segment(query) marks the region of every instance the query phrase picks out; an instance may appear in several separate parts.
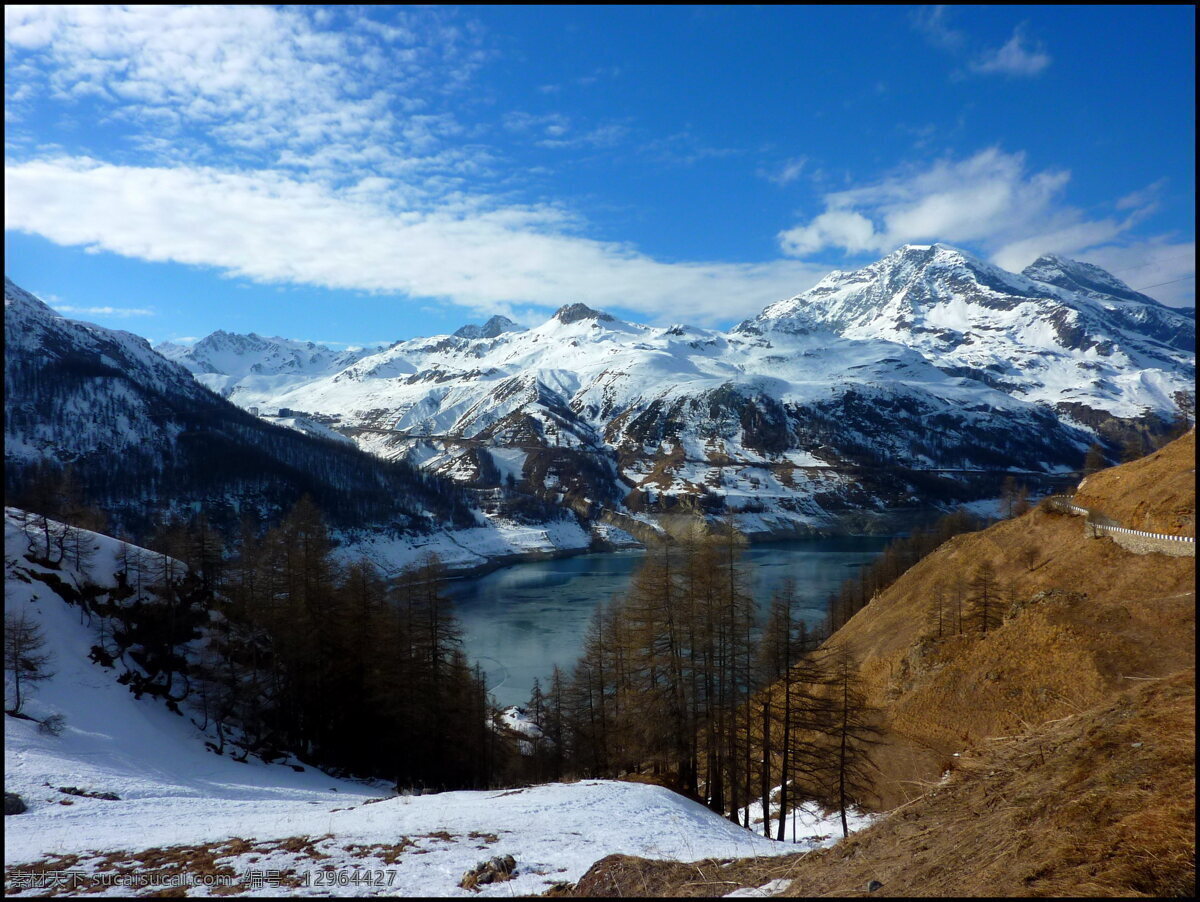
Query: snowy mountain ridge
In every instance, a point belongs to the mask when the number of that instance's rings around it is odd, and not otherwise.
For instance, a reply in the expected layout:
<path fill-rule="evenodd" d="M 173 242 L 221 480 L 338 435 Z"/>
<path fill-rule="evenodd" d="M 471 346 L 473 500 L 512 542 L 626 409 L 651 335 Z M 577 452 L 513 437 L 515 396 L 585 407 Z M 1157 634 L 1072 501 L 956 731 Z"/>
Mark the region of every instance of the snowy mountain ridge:
<path fill-rule="evenodd" d="M 254 333 L 240 335 L 219 330 L 189 346 L 163 342 L 155 347 L 163 355 L 187 368 L 200 383 L 224 397 L 234 394 L 240 386 L 253 384 L 260 393 L 284 390 L 298 378 L 313 378 L 338 372 L 379 349 L 357 349 L 338 352 L 319 344 L 275 337 L 265 338 Z"/>
<path fill-rule="evenodd" d="M 937 244 L 930 246 L 906 246 L 874 264 L 853 272 L 832 272 L 806 293 L 768 307 L 760 316 L 738 327 L 742 329 L 790 328 L 793 322 L 823 325 L 850 339 L 886 339 L 913 348 L 945 371 L 981 377 L 1019 398 L 1053 406 L 1075 403 L 1130 419 L 1151 412 L 1167 417 L 1177 410 L 1176 392 L 1186 391 L 1194 380 L 1195 316 L 1159 304 L 1097 267 L 1051 255 L 1041 257 L 1019 274 L 1010 273 L 956 249 Z"/>
<path fill-rule="evenodd" d="M 601 508 L 625 515 L 734 511 L 751 533 L 829 526 L 843 511 L 918 503 L 927 490 L 908 477 L 883 475 L 879 464 L 923 473 L 1004 468 L 1048 474 L 1074 469 L 1099 427 L 1110 442 L 1138 422 L 1159 429 L 1186 408 L 1194 377 L 1194 318 L 1140 295 L 1098 268 L 1046 255 L 1021 274 L 1010 273 L 952 247 L 908 246 L 861 270 L 831 273 L 811 290 L 771 306 L 725 333 L 686 326 L 657 327 L 627 322 L 580 304 L 567 304 L 535 328 L 465 327 L 452 335 L 410 339 L 362 356 L 338 372 L 287 375 L 270 384 L 252 375 L 232 382 L 227 395 L 241 406 L 284 407 L 313 414 L 379 456 L 403 458 L 477 488 L 498 487 L 500 475 L 511 476 L 534 494 L 592 517 Z"/>

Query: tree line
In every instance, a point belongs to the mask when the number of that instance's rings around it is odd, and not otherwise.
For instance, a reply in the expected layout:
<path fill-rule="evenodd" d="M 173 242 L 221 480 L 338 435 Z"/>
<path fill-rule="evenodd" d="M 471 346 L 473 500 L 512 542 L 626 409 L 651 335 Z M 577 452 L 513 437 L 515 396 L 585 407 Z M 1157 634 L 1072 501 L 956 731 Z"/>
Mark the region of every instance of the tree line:
<path fill-rule="evenodd" d="M 260 536 L 247 527 L 227 562 L 220 554 L 205 554 L 193 532 L 191 567 L 202 575 L 219 561 L 217 620 L 201 649 L 192 704 L 216 729 L 220 743 L 235 729 L 240 747 L 268 753 L 290 751 L 307 760 L 355 774 L 389 778 L 401 786 L 460 788 L 488 785 L 495 768 L 496 746 L 482 673 L 470 666 L 461 648 L 461 631 L 445 591 L 444 568 L 432 554 L 406 570 L 390 586 L 376 567 L 364 558 L 343 566 L 334 561 L 334 544 L 319 511 L 309 499 L 302 499 L 279 526 Z"/>
<path fill-rule="evenodd" d="M 398 787 L 467 788 L 491 785 L 507 752 L 494 728 L 482 673 L 469 665 L 461 647 L 461 631 L 445 589 L 444 568 L 430 555 L 389 582 L 369 561 L 339 562 L 332 537 L 317 506 L 305 496 L 275 528 L 261 531 L 247 518 L 231 543 L 202 514 L 159 522 L 144 548 L 123 540 L 115 564 L 115 585 L 101 586 L 66 572 L 88 573 L 96 547 L 91 533 L 40 514 L 26 514 L 27 555 L 47 570 L 30 572 L 80 609 L 80 618 L 94 629 L 93 661 L 123 668 L 120 678 L 137 695 L 154 694 L 216 738 L 210 745 L 218 753 L 275 760 L 293 755 L 303 762 L 352 774 L 393 780 Z M 26 680 L 30 674 L 26 636 L 8 658 Z"/>
<path fill-rule="evenodd" d="M 79 349 L 61 349 L 33 358 L 5 355 L 6 435 L 28 446 L 76 449 L 69 464 L 87 503 L 104 508 L 115 525 L 142 541 L 168 513 L 204 505 L 211 523 L 232 537 L 243 513 L 275 523 L 304 494 L 312 496 L 332 525 L 345 530 L 367 526 L 380 530 L 423 531 L 442 523 L 463 527 L 474 525 L 468 494 L 453 482 L 400 461 L 385 461 L 345 442 L 311 436 L 260 420 L 181 374 L 182 385 L 153 387 L 102 361 L 100 353 Z M 48 454 L 5 457 L 5 491 L 11 498 L 26 494 L 31 484 L 59 479 L 65 467 Z"/>

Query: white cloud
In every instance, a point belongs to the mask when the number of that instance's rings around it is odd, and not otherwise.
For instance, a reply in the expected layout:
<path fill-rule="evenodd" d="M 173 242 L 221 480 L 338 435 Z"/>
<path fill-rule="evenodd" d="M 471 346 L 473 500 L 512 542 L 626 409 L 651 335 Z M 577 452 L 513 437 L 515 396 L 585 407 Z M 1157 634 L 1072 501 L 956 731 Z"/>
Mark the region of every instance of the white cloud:
<path fill-rule="evenodd" d="M 471 29 L 447 24 L 440 10 L 391 11 L 392 24 L 382 24 L 360 15 L 340 30 L 320 29 L 317 14 L 294 8 L 242 6 L 124 6 L 10 7 L 5 8 L 6 79 L 23 100 L 41 90 L 67 102 L 88 97 L 111 109 L 111 116 L 143 139 L 172 137 L 189 128 L 188 143 L 215 153 L 223 147 L 250 154 L 311 153 L 330 143 L 385 148 L 399 158 L 428 154 L 439 138 L 456 135 L 459 127 L 450 113 L 427 110 L 430 98 L 460 87 L 478 66 L 483 54 Z"/>
<path fill-rule="evenodd" d="M 1023 153 L 1009 154 L 992 147 L 960 161 L 944 159 L 924 169 L 907 169 L 869 185 L 824 195 L 825 210 L 805 223 L 779 233 L 780 246 L 787 255 L 804 259 L 833 249 L 848 255 L 883 254 L 903 244 L 940 241 L 966 246 L 989 256 L 998 266 L 1018 272 L 1042 254 L 1051 253 L 1092 261 L 1111 271 L 1134 265 L 1146 266 L 1146 272 L 1137 278 L 1146 285 L 1172 281 L 1161 294 L 1150 293 L 1178 306 L 1194 303 L 1194 285 L 1179 279 L 1194 272 L 1194 262 L 1178 249 L 1190 247 L 1166 238 L 1131 240 L 1131 229 L 1155 209 L 1163 181 L 1114 201 L 1113 208 L 1123 214 L 1091 219 L 1062 200 L 1071 174 L 1065 170 L 1028 171 Z M 1164 261 L 1174 253 L 1172 266 Z"/>
<path fill-rule="evenodd" d="M 6 227 L 39 235 L 60 244 L 113 252 L 134 258 L 215 267 L 227 273 L 266 283 L 291 283 L 442 299 L 484 312 L 506 312 L 514 303 L 551 307 L 574 301 L 637 311 L 653 318 L 714 323 L 755 313 L 766 304 L 810 287 L 829 267 L 789 260 L 760 263 L 661 263 L 625 245 L 568 235 L 576 222 L 558 208 L 547 206 L 497 206 L 482 198 L 462 196 L 433 210 L 417 210 L 371 192 L 344 191 L 296 179 L 277 171 L 242 173 L 199 167 L 156 168 L 115 166 L 82 157 L 12 163 L 6 170 Z"/>
<path fill-rule="evenodd" d="M 949 24 L 951 10 L 944 5 L 920 8 L 912 16 L 912 24 L 931 44 L 961 58 L 974 54 L 967 62 L 967 70 L 976 74 L 1027 77 L 1038 75 L 1050 65 L 1052 58 L 1042 47 L 1029 47 L 1022 26 L 1017 27 L 1008 41 L 1000 47 L 971 50 L 972 46 L 978 48 L 978 42 L 971 39 L 968 33 Z M 959 70 L 954 77 L 961 77 L 963 73 Z"/>
<path fill-rule="evenodd" d="M 1024 36 L 1019 28 L 1013 34 L 1009 41 L 999 48 L 984 51 L 980 56 L 969 64 L 971 71 L 981 74 L 999 74 L 1012 76 L 1029 77 L 1039 74 L 1051 63 L 1051 57 L 1042 50 L 1026 48 Z"/>
<path fill-rule="evenodd" d="M 886 251 L 906 242 L 945 241 L 961 243 L 1007 241 L 1062 218 L 1055 201 L 1070 177 L 1064 170 L 1027 174 L 1023 153 L 1009 154 L 992 147 L 961 161 L 941 160 L 924 170 L 907 170 L 870 185 L 825 195 L 826 211 L 807 223 L 782 232 L 779 241 L 786 252 L 800 257 L 828 248 L 839 248 L 848 253 Z"/>
<path fill-rule="evenodd" d="M 154 310 L 146 308 L 122 308 L 107 306 L 82 307 L 62 304 L 53 304 L 53 309 L 63 314 L 81 315 L 112 316 L 121 318 L 143 316 L 152 316 L 156 315 Z"/>
<path fill-rule="evenodd" d="M 811 255 L 832 246 L 838 247 L 849 253 L 860 253 L 878 250 L 885 246 L 871 221 L 856 211 L 836 209 L 820 214 L 807 226 L 794 228 L 780 234 L 780 244 L 785 254 L 798 257 Z"/>

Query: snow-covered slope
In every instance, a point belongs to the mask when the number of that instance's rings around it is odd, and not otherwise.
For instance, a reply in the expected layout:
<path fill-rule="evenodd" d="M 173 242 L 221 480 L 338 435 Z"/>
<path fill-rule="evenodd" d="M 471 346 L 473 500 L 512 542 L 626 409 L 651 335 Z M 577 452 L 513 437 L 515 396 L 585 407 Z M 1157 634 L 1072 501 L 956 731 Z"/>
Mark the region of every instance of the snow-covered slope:
<path fill-rule="evenodd" d="M 271 897 L 282 894 L 443 896 L 475 894 L 458 886 L 463 873 L 481 860 L 510 854 L 516 861 L 515 878 L 480 888 L 483 895 L 537 894 L 559 881 L 575 881 L 599 858 L 614 853 L 673 859 L 787 854 L 796 846 L 771 842 L 661 787 L 593 780 L 486 792 L 453 792 L 415 797 L 286 765 L 237 762 L 205 750 L 206 737 L 187 714 L 174 713 L 152 696 L 136 699 L 111 670 L 88 660 L 98 633 L 36 573 L 73 585 L 114 585 L 121 544 L 106 536 L 84 533 L 94 557 L 81 571 L 66 563 L 54 570 L 28 560 L 19 512 L 9 509 L 5 518 L 6 614 L 26 614 L 43 630 L 54 676 L 33 688 L 24 713 L 40 721 L 58 714 L 66 719 L 60 736 L 41 731 L 36 721 L 5 716 L 5 789 L 21 796 L 29 811 L 5 818 L 6 891 L 20 890 L 24 864 L 78 872 L 75 889 L 94 888 L 91 878 L 105 875 L 112 882 L 99 894 L 119 896 L 160 892 L 164 884 L 132 885 L 115 880 L 119 871 L 165 875 L 230 874 L 239 893 Z M 328 868 L 345 872 L 362 868 L 381 875 L 373 882 L 318 883 Z M 829 823 L 813 823 L 812 834 L 832 834 Z M 254 872 L 275 874 L 265 883 Z"/>
<path fill-rule="evenodd" d="M 239 335 L 219 330 L 190 346 L 164 343 L 155 346 L 156 351 L 187 368 L 201 384 L 239 404 L 242 394 L 275 394 L 318 377 L 338 372 L 365 356 L 380 349 L 360 349 L 337 352 L 316 343 L 291 340 L 278 337 L 265 338 L 254 333 Z"/>
<path fill-rule="evenodd" d="M 780 329 L 821 324 L 855 340 L 884 339 L 913 348 L 945 372 L 968 376 L 997 387 L 1019 399 L 1037 402 L 1068 414 L 1074 404 L 1127 419 L 1152 414 L 1171 420 L 1180 408 L 1178 393 L 1190 391 L 1195 379 L 1195 316 L 1157 303 L 1095 266 L 1045 255 L 1018 276 L 954 248 L 938 244 L 930 246 L 906 246 L 878 262 L 855 272 L 832 272 L 806 293 L 768 307 L 759 317 L 740 327 Z"/>

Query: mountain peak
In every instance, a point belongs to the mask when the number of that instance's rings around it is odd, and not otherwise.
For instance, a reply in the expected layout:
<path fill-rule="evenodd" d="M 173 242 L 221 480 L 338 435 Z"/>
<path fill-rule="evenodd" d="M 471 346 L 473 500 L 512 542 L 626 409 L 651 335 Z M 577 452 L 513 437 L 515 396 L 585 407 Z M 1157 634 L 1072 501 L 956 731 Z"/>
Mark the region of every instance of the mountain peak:
<path fill-rule="evenodd" d="M 1101 296 L 1157 304 L 1153 299 L 1136 291 L 1121 280 L 1099 266 L 1049 253 L 1041 256 L 1022 271 L 1022 275 L 1039 282 L 1051 285 L 1091 297 Z"/>
<path fill-rule="evenodd" d="M 904 244 L 881 261 L 917 261 L 924 262 L 931 261 L 964 263 L 971 266 L 990 266 L 969 252 L 957 247 L 944 243 L 936 242 L 928 245 L 914 244 Z"/>
<path fill-rule="evenodd" d="M 524 331 L 524 328 L 505 316 L 499 315 L 494 315 L 481 326 L 473 324 L 465 325 L 454 332 L 453 336 L 472 340 L 484 338 L 493 338 L 507 332 Z"/>
<path fill-rule="evenodd" d="M 593 319 L 603 322 L 611 322 L 616 320 L 611 315 L 594 310 L 583 303 L 573 303 L 559 308 L 555 313 L 552 318 L 562 323 L 567 324 L 588 319 Z"/>

